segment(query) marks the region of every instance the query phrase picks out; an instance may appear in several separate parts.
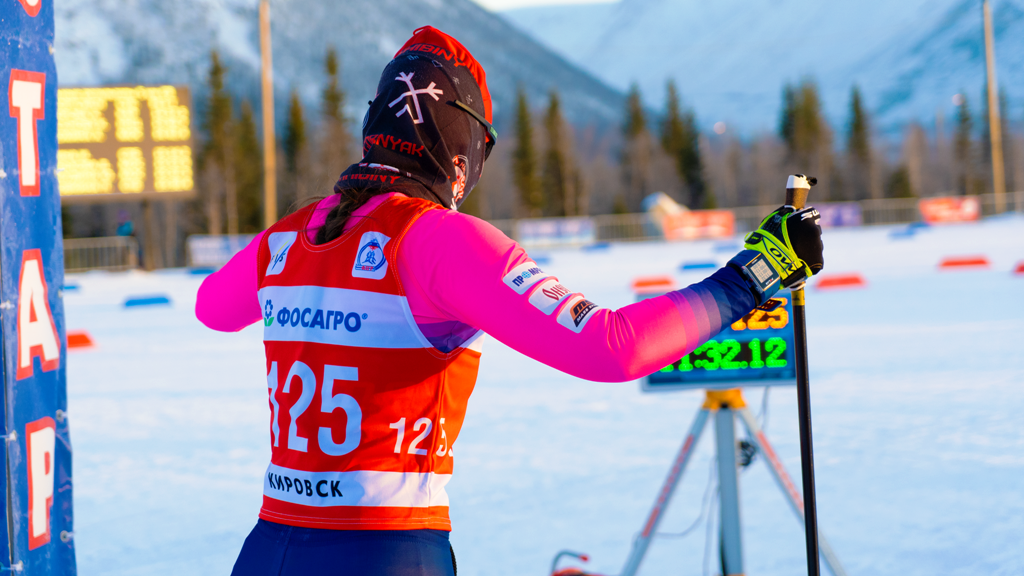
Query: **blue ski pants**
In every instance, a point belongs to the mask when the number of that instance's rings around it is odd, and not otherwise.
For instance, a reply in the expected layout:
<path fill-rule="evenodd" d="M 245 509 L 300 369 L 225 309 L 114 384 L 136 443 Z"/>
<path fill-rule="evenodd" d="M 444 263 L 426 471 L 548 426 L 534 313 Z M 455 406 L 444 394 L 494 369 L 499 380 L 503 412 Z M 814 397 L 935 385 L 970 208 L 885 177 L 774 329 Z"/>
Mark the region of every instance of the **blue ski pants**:
<path fill-rule="evenodd" d="M 318 529 L 287 526 L 260 519 L 245 541 L 232 572 L 233 576 L 455 576 L 454 555 L 450 547 L 448 532 L 436 530 L 366 530 L 358 531 Z"/>

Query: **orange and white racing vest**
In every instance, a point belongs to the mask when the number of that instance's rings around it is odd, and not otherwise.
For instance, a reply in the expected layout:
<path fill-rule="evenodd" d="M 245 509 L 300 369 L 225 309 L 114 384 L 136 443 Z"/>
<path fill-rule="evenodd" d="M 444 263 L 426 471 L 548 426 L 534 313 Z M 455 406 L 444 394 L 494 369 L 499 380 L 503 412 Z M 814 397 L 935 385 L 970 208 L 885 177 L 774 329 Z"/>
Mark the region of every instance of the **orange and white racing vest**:
<path fill-rule="evenodd" d="M 304 234 L 314 207 L 300 210 L 271 227 L 259 246 L 259 299 L 263 305 L 271 424 L 272 460 L 264 479 L 264 497 L 260 518 L 286 525 L 336 529 L 450 529 L 446 488 L 453 470 L 453 450 L 477 376 L 482 333 L 446 355 L 432 346 L 416 326 L 398 274 L 397 260 L 401 243 L 410 226 L 427 210 L 442 208 L 425 200 L 397 196 L 387 200 L 337 240 L 314 246 Z"/>

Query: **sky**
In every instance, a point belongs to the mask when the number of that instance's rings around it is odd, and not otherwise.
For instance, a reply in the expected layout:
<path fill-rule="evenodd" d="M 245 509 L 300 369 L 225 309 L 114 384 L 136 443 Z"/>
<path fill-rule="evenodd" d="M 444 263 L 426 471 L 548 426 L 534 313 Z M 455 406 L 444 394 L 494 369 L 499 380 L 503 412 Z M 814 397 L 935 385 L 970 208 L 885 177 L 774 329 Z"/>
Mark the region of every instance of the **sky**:
<path fill-rule="evenodd" d="M 488 9 L 493 11 L 497 11 L 530 6 L 569 4 L 604 3 L 610 3 L 617 0 L 473 0 Z"/>

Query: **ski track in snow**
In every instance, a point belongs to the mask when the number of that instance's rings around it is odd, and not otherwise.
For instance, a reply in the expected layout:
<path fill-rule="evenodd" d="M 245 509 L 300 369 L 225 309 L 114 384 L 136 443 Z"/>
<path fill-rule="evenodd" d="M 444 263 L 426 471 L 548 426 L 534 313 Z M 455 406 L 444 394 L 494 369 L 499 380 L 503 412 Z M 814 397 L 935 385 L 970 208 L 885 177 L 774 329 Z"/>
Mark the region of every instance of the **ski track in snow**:
<path fill-rule="evenodd" d="M 1006 217 L 977 224 L 928 229 L 909 239 L 889 239 L 890 227 L 826 231 L 826 273 L 860 271 L 869 280 L 868 289 L 807 293 L 819 521 L 850 575 L 1007 575 L 1024 573 L 1024 491 L 1024 355 L 1019 347 L 1024 279 L 1009 272 L 1024 256 L 1024 217 Z M 270 455 L 264 360 L 259 326 L 228 335 L 207 330 L 193 317 L 195 293 L 203 277 L 170 271 L 68 275 L 81 289 L 65 293 L 68 328 L 90 330 L 99 348 L 69 356 L 68 385 L 74 464 L 77 559 L 81 575 L 227 574 L 260 509 L 263 474 Z M 545 575 L 554 554 L 564 548 L 590 553 L 592 571 L 617 574 L 703 396 L 698 392 L 642 394 L 637 383 L 597 384 L 560 374 L 489 339 L 486 343 L 478 383 L 458 445 L 457 471 L 450 486 L 453 545 L 465 575 Z M 635 275 L 673 273 L 682 261 L 714 259 L 721 265 L 732 253 L 715 250 L 715 242 L 618 244 L 605 251 L 549 250 L 548 270 L 601 305 L 617 307 L 633 301 L 627 284 Z M 741 476 L 746 574 L 787 576 L 804 572 L 803 532 L 759 457 Z M 696 518 L 706 486 L 713 441 L 707 428 L 661 527 L 665 532 L 679 532 Z M 655 540 L 640 573 L 702 574 L 706 530 L 703 525 L 685 537 Z M 794 387 L 773 389 L 766 432 L 793 478 L 799 484 L 799 440 Z M 941 256 L 985 254 L 994 262 L 990 271 L 937 272 Z M 168 293 L 173 306 L 128 310 L 121 305 L 127 295 Z M 754 388 L 745 393 L 752 409 L 760 409 L 762 392 Z M 674 273 L 682 286 L 703 277 Z"/>

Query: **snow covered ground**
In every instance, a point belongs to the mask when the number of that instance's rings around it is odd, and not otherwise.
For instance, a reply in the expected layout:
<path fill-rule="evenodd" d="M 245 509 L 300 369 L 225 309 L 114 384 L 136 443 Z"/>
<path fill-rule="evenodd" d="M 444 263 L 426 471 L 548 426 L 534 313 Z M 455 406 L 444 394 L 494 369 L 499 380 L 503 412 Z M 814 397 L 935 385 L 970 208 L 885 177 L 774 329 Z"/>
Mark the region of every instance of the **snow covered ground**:
<path fill-rule="evenodd" d="M 1024 257 L 1024 218 L 1008 217 L 977 224 L 928 229 L 909 239 L 892 239 L 889 228 L 826 231 L 826 272 L 861 271 L 869 282 L 867 289 L 808 293 L 809 340 L 820 522 L 850 575 L 1016 575 L 1024 573 L 1024 357 L 1022 347 L 1024 277 L 1010 272 Z M 269 458 L 267 404 L 260 327 L 222 335 L 202 327 L 191 313 L 201 277 L 173 271 L 160 273 L 91 273 L 67 277 L 81 289 L 65 292 L 68 328 L 89 330 L 100 346 L 69 357 L 68 383 L 74 466 L 78 566 L 81 575 L 227 574 L 260 508 L 262 476 Z M 597 384 L 562 375 L 489 339 L 459 447 L 455 478 L 449 486 L 455 550 L 462 575 L 545 575 L 554 554 L 563 547 L 592 554 L 591 570 L 617 574 L 703 396 L 698 392 L 642 394 L 637 383 Z M 628 283 L 635 275 L 673 273 L 683 260 L 725 260 L 732 254 L 714 242 L 615 245 L 605 251 L 552 251 L 546 268 L 601 305 L 619 307 L 632 301 Z M 802 531 L 759 458 L 741 476 L 746 574 L 789 576 L 804 570 Z M 706 528 L 703 524 L 684 538 L 659 538 L 640 573 L 717 574 L 714 550 L 705 558 Z M 698 517 L 714 449 L 707 430 L 661 529 L 677 533 Z M 800 478 L 795 389 L 778 387 L 770 393 L 767 433 L 794 478 Z M 994 267 L 987 271 L 938 272 L 935 265 L 943 255 L 988 255 Z M 124 310 L 126 295 L 170 294 L 173 306 Z M 755 411 L 761 406 L 761 390 L 745 393 Z M 702 276 L 675 274 L 682 285 Z"/>

